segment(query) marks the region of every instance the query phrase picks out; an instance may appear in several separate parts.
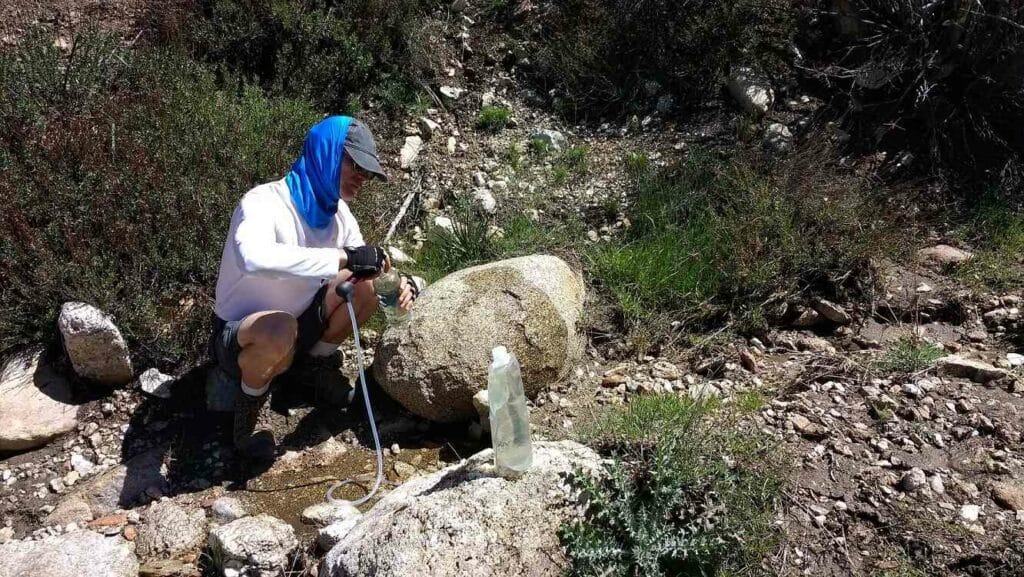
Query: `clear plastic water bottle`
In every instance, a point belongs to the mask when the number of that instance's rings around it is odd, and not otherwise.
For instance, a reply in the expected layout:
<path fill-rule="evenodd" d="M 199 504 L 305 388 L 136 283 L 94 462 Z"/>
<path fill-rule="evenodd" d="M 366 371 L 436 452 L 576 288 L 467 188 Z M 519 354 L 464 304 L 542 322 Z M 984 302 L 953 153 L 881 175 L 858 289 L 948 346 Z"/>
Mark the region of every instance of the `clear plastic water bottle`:
<path fill-rule="evenodd" d="M 401 276 L 396 269 L 392 267 L 389 271 L 381 274 L 373 280 L 373 287 L 379 299 L 380 304 L 388 323 L 403 322 L 408 319 L 409 313 L 399 307 L 399 300 L 401 293 Z"/>
<path fill-rule="evenodd" d="M 496 468 L 501 475 L 516 475 L 525 472 L 532 463 L 532 450 L 528 410 L 522 382 L 520 366 L 514 354 L 508 352 L 504 346 L 497 346 L 492 351 L 492 361 L 488 377 L 488 394 L 489 416 Z"/>

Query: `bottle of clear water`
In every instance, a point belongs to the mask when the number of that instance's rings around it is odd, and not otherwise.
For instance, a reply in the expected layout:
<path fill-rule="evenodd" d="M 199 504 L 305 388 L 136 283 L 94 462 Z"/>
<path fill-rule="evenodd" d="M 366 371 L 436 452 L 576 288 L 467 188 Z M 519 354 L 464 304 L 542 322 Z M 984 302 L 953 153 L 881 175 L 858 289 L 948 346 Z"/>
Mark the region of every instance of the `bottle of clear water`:
<path fill-rule="evenodd" d="M 388 272 L 380 274 L 373 281 L 373 287 L 379 299 L 380 304 L 388 323 L 398 323 L 406 321 L 409 316 L 409 312 L 404 310 L 399 307 L 399 298 L 401 294 L 401 276 L 396 269 L 392 267 Z"/>
<path fill-rule="evenodd" d="M 489 415 L 496 468 L 501 475 L 515 475 L 525 472 L 532 463 L 532 450 L 529 418 L 519 364 L 514 354 L 508 352 L 504 346 L 497 346 L 492 351 L 492 361 L 488 377 L 488 393 Z"/>

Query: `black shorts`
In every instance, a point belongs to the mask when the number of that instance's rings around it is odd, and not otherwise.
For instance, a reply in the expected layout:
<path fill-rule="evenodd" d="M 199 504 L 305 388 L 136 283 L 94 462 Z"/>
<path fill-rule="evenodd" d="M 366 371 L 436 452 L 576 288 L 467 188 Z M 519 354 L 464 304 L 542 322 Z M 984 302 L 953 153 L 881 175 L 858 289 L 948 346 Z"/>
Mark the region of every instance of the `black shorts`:
<path fill-rule="evenodd" d="M 241 375 L 238 359 L 241 350 L 238 335 L 242 320 L 225 321 L 213 314 L 213 324 L 208 349 L 209 358 L 216 363 L 233 378 L 240 379 Z M 317 292 L 309 306 L 298 317 L 298 333 L 296 345 L 296 358 L 309 352 L 320 339 L 327 327 L 327 319 L 324 313 L 324 302 L 328 286 L 325 282 Z"/>

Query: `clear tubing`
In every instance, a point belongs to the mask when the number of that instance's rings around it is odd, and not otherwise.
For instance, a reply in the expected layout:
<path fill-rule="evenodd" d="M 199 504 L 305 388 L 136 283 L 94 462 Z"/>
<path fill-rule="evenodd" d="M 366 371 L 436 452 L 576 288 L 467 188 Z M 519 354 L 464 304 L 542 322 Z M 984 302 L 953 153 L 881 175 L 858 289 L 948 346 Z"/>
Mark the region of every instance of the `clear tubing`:
<path fill-rule="evenodd" d="M 353 501 L 333 498 L 333 492 L 340 487 L 358 482 L 357 477 L 337 482 L 330 487 L 326 494 L 326 500 L 331 503 L 346 503 L 357 507 L 371 499 L 378 490 L 382 482 L 383 476 L 383 460 L 379 437 L 375 422 L 365 377 L 363 350 L 361 346 L 358 325 L 351 299 L 347 299 L 347 305 L 350 316 L 353 333 L 355 347 L 357 354 L 357 363 L 360 381 L 364 398 L 366 410 L 373 437 L 376 454 L 377 474 L 372 488 L 365 496 Z"/>

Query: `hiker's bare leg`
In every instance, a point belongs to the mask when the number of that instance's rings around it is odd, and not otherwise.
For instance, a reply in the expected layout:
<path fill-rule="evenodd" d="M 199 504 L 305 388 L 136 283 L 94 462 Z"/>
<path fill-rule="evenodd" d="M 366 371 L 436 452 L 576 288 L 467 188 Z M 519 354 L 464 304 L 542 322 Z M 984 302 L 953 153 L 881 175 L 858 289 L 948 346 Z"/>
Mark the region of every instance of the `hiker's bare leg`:
<path fill-rule="evenodd" d="M 331 283 L 324 299 L 325 314 L 328 319 L 327 327 L 320 340 L 328 343 L 339 344 L 352 335 L 351 321 L 347 306 L 344 306 L 344 301 L 335 293 L 335 287 L 351 278 L 351 271 L 343 270 Z M 370 281 L 363 281 L 355 284 L 353 295 L 353 304 L 358 322 L 361 326 L 375 313 L 378 307 L 378 301 Z"/>
<path fill-rule="evenodd" d="M 249 387 L 256 389 L 264 389 L 274 377 L 284 372 L 290 365 L 294 356 L 298 327 L 297 319 L 289 313 L 278 311 L 265 311 L 248 315 L 243 321 L 239 329 L 238 338 L 241 349 L 238 361 L 242 376 L 242 382 Z"/>

